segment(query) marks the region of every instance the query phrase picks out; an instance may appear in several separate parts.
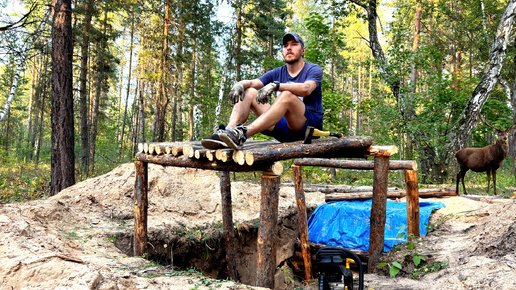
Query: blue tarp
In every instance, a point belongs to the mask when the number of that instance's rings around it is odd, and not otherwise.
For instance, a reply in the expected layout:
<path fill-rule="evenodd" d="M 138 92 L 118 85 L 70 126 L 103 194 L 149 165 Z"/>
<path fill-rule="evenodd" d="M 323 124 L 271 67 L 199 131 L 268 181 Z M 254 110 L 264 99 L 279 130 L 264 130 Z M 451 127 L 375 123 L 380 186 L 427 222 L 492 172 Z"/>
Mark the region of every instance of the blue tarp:
<path fill-rule="evenodd" d="M 365 201 L 342 201 L 323 204 L 318 207 L 310 217 L 308 221 L 309 233 L 309 240 L 316 243 L 368 251 L 369 246 L 371 201 L 370 199 Z M 402 242 L 406 242 L 407 224 L 407 220 L 406 203 L 398 202 L 387 200 L 386 211 L 386 218 L 384 246 L 384 252 L 387 252 L 395 245 Z M 430 215 L 434 209 L 439 209 L 446 206 L 440 202 L 420 202 L 420 233 L 422 237 L 427 234 L 426 227 L 428 223 Z M 406 234 L 402 238 L 398 238 L 399 234 L 404 232 Z"/>

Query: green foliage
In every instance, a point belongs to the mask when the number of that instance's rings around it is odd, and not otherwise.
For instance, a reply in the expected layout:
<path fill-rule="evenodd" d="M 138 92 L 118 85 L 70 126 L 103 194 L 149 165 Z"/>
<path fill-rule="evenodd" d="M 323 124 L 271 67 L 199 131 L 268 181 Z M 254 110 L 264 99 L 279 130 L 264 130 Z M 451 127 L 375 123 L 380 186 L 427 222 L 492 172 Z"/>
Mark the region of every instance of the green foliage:
<path fill-rule="evenodd" d="M 402 266 L 399 262 L 395 261 L 391 262 L 393 263 L 380 262 L 378 266 L 381 267 L 389 266 L 389 269 L 390 277 L 394 277 L 395 276 L 402 270 Z"/>
<path fill-rule="evenodd" d="M 389 268 L 389 276 L 393 277 L 399 274 L 403 271 L 405 275 L 409 274 L 412 279 L 418 279 L 427 273 L 438 271 L 444 268 L 448 265 L 448 261 L 430 261 L 430 258 L 434 255 L 416 247 L 423 244 L 421 238 L 416 239 L 413 235 L 411 235 L 408 242 L 404 244 L 399 244 L 392 248 L 386 257 L 390 261 L 383 261 L 379 263 L 379 267 L 382 268 L 388 266 Z M 407 234 L 402 234 L 398 237 L 405 235 Z"/>
<path fill-rule="evenodd" d="M 45 197 L 49 195 L 50 170 L 49 165 L 40 165 L 36 167 L 33 165 L 27 165 L 22 162 L 11 161 L 9 162 L 4 162 L 0 168 L 0 203 L 8 203 L 26 201 Z"/>

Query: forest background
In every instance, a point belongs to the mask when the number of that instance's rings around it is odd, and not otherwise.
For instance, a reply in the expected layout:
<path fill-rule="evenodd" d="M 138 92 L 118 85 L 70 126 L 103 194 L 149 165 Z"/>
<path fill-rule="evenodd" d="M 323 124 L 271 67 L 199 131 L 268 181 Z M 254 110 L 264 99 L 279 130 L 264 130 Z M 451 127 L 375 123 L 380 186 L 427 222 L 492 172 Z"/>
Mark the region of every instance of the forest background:
<path fill-rule="evenodd" d="M 480 109 L 488 123 L 501 130 L 511 127 L 516 112 L 516 46 L 512 29 L 514 18 L 514 1 L 458 0 L 403 0 L 381 1 L 343 0 L 333 1 L 233 0 L 97 1 L 71 1 L 71 44 L 73 48 L 72 71 L 68 76 L 73 86 L 73 128 L 68 128 L 73 135 L 60 141 L 72 145 L 74 182 L 104 173 L 123 163 L 131 161 L 139 142 L 155 142 L 197 140 L 212 133 L 215 126 L 228 121 L 232 106 L 226 96 L 234 81 L 256 78 L 271 68 L 282 65 L 281 38 L 285 32 L 295 31 L 304 37 L 307 50 L 304 60 L 321 65 L 324 71 L 323 83 L 324 129 L 339 131 L 347 135 L 369 135 L 377 145 L 397 145 L 400 153 L 394 158 L 418 160 L 420 185 L 454 183 L 457 166 L 452 154 L 462 147 L 479 147 L 494 143 L 496 135 L 489 127 L 477 121 Z M 52 129 L 53 83 L 56 73 L 66 73 L 53 69 L 51 3 L 39 1 L 0 1 L 0 110 L 0 157 L 3 164 L 0 179 L 0 195 L 3 202 L 34 198 L 57 193 L 49 187 L 53 142 Z M 498 184 L 506 187 L 515 186 L 514 132 L 510 139 L 510 156 L 498 176 Z M 357 181 L 355 172 L 334 182 L 349 183 Z M 485 173 L 472 182 L 485 184 Z"/>

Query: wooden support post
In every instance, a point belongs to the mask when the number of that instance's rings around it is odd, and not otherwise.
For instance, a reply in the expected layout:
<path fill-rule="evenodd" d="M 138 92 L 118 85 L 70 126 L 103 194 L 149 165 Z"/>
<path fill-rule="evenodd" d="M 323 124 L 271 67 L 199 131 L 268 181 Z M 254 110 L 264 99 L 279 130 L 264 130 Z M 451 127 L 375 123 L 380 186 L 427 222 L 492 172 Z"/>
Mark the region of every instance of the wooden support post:
<path fill-rule="evenodd" d="M 306 206 L 305 201 L 305 196 L 303 188 L 302 173 L 302 167 L 294 165 L 293 164 L 292 169 L 294 177 L 295 189 L 296 200 L 298 211 L 298 223 L 300 234 L 300 244 L 303 257 L 305 272 L 305 282 L 310 285 L 312 278 L 313 274 L 311 260 L 311 250 L 309 242 L 309 238 L 307 220 Z"/>
<path fill-rule="evenodd" d="M 368 272 L 372 273 L 377 266 L 382 253 L 383 253 L 384 243 L 384 237 L 386 218 L 387 184 L 388 185 L 389 156 L 374 156 L 374 169 L 373 192 L 373 196 L 371 208 L 370 225 L 369 253 L 368 268 Z"/>
<path fill-rule="evenodd" d="M 274 278 L 276 267 L 276 252 L 277 228 L 278 210 L 279 194 L 280 176 L 262 174 L 261 191 L 260 218 L 258 231 L 257 252 L 257 271 L 256 286 L 274 289 Z"/>
<path fill-rule="evenodd" d="M 222 216 L 223 222 L 223 227 L 225 234 L 225 243 L 226 257 L 228 273 L 229 277 L 235 281 L 239 281 L 238 274 L 236 267 L 236 259 L 235 238 L 233 221 L 232 210 L 231 190 L 230 175 L 228 171 L 220 171 L 219 173 L 221 193 Z"/>
<path fill-rule="evenodd" d="M 135 218 L 134 233 L 134 256 L 142 256 L 147 253 L 147 223 L 148 201 L 148 162 L 135 161 L 135 179 L 136 177 L 135 188 L 134 213 Z"/>
<path fill-rule="evenodd" d="M 405 170 L 406 195 L 407 217 L 407 231 L 409 241 L 412 237 L 418 238 L 420 235 L 420 217 L 419 198 L 418 187 L 417 170 Z"/>

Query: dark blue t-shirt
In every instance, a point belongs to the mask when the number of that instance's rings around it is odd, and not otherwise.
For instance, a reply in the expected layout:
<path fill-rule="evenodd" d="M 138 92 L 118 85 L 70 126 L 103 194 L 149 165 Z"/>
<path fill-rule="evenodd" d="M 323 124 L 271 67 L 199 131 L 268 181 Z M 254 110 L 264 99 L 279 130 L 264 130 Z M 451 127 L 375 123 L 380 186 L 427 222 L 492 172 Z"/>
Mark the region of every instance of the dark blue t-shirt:
<path fill-rule="evenodd" d="M 281 83 L 303 83 L 306 81 L 311 80 L 316 82 L 317 86 L 312 93 L 308 96 L 300 98 L 304 103 L 307 110 L 323 115 L 322 96 L 322 89 L 321 84 L 323 72 L 321 67 L 313 63 L 305 62 L 304 66 L 297 76 L 291 77 L 288 72 L 286 65 L 270 70 L 258 79 L 265 85 L 277 80 Z"/>

